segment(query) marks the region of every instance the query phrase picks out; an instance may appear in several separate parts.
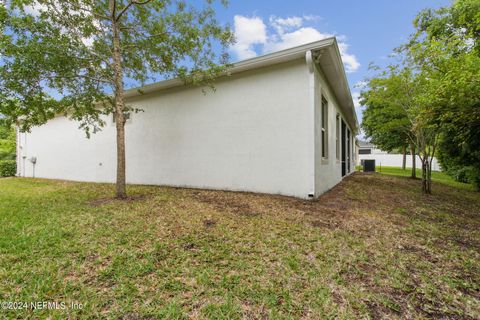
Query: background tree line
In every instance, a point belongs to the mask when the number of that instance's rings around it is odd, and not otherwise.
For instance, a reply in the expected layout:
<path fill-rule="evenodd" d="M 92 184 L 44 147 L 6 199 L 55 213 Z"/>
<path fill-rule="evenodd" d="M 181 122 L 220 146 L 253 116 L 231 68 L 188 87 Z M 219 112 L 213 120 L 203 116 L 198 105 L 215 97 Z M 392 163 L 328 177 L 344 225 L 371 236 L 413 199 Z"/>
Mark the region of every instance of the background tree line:
<path fill-rule="evenodd" d="M 4 177 L 11 176 L 15 175 L 16 171 L 16 132 L 14 127 L 6 126 L 2 126 L 0 120 L 0 177 Z"/>
<path fill-rule="evenodd" d="M 417 153 L 421 160 L 422 174 L 422 192 L 431 193 L 431 162 L 433 157 L 437 155 L 444 170 L 460 181 L 473 183 L 478 189 L 480 186 L 480 0 L 456 0 L 449 6 L 437 10 L 427 9 L 419 13 L 414 21 L 415 33 L 411 35 L 409 41 L 394 51 L 399 63 L 393 63 L 382 69 L 375 67 L 376 75 L 366 80 L 367 84 L 361 94 L 361 103 L 366 107 L 362 124 L 366 136 L 375 144 L 385 150 L 410 147 L 412 153 Z"/>

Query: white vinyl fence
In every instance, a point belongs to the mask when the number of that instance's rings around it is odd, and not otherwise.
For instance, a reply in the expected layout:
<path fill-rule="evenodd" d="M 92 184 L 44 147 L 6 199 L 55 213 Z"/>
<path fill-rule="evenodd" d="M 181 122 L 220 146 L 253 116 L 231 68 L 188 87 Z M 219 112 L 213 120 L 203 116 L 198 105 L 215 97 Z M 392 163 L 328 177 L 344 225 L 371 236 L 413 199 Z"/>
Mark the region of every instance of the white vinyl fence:
<path fill-rule="evenodd" d="M 358 154 L 358 164 L 361 164 L 361 160 L 375 160 L 375 164 L 377 168 L 381 166 L 384 167 L 402 167 L 403 158 L 403 154 Z M 432 163 L 432 171 L 441 171 L 441 168 L 437 158 L 433 158 Z M 406 159 L 406 167 L 411 169 L 412 163 L 412 156 L 407 154 Z M 421 161 L 418 155 L 416 157 L 416 167 L 421 169 Z"/>

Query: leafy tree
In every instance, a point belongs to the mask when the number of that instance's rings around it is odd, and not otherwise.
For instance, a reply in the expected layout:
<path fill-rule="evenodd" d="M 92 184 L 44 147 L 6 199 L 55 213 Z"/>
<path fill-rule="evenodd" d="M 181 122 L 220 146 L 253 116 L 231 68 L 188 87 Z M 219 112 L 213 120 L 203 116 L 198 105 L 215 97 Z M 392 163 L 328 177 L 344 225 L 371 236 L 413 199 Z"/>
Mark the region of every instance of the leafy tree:
<path fill-rule="evenodd" d="M 98 131 L 104 123 L 102 117 L 113 113 L 115 117 L 117 137 L 117 172 L 116 197 L 126 198 L 125 175 L 125 113 L 139 110 L 125 103 L 124 93 L 126 84 L 140 85 L 160 78 L 179 77 L 189 84 L 206 84 L 211 86 L 213 79 L 225 70 L 228 57 L 225 49 L 234 41 L 231 31 L 216 20 L 213 0 L 208 0 L 196 6 L 180 0 L 37 0 L 16 0 L 0 6 L 0 28 L 2 32 L 0 39 L 0 90 L 3 102 L 0 110 L 11 123 L 18 123 L 23 130 L 29 130 L 32 126 L 41 125 L 59 113 L 78 121 L 87 134 Z"/>
<path fill-rule="evenodd" d="M 406 64 L 402 66 L 390 66 L 376 77 L 371 78 L 368 82 L 367 89 L 361 93 L 362 103 L 367 107 L 364 115 L 365 119 L 362 125 L 374 142 L 383 143 L 387 147 L 403 141 L 407 141 L 414 146 L 422 163 L 422 191 L 427 194 L 431 193 L 431 176 L 432 162 L 438 142 L 439 128 L 437 122 L 432 122 L 428 114 L 430 103 L 425 97 L 427 80 L 422 74 L 415 71 L 413 67 Z"/>
<path fill-rule="evenodd" d="M 426 9 L 420 12 L 416 17 L 413 24 L 417 31 L 411 37 L 411 44 L 417 44 L 421 43 L 426 44 L 433 43 L 437 41 L 444 42 L 457 42 L 457 50 L 468 50 L 473 49 L 478 55 L 480 52 L 480 44 L 478 41 L 480 37 L 480 2 L 477 0 L 455 0 L 451 6 L 438 9 Z"/>
<path fill-rule="evenodd" d="M 480 188 L 480 80 L 479 76 L 480 72 L 480 0 L 457 0 L 451 6 L 435 10 L 428 9 L 421 12 L 415 20 L 416 33 L 411 37 L 410 41 L 404 48 L 412 60 L 416 64 L 427 79 L 425 100 L 430 101 L 430 108 L 427 114 L 430 118 L 435 120 L 442 129 L 439 147 L 439 157 L 443 168 L 453 175 L 457 175 L 457 171 L 465 172 L 467 168 L 474 183 Z"/>
<path fill-rule="evenodd" d="M 367 107 L 367 121 L 363 127 L 370 127 L 370 136 L 380 135 L 393 142 L 392 136 L 398 137 L 394 128 L 384 124 L 371 125 L 375 121 L 382 121 L 382 117 L 390 117 L 387 122 L 395 119 L 395 113 L 387 106 L 393 104 L 400 112 L 403 108 L 405 119 L 409 119 L 410 129 L 408 137 L 415 145 L 422 161 L 422 191 L 430 193 L 431 185 L 430 181 L 431 159 L 439 147 L 440 160 L 446 172 L 469 172 L 475 182 L 480 186 L 480 77 L 480 46 L 478 41 L 480 34 L 480 2 L 476 0 L 457 0 L 451 6 L 436 10 L 428 9 L 421 12 L 413 22 L 416 30 L 407 44 L 396 50 L 403 55 L 402 68 L 391 67 L 378 77 L 371 80 L 369 90 L 363 94 Z M 385 112 L 377 120 L 371 115 Z M 380 111 L 375 111 L 375 107 L 381 106 Z"/>
<path fill-rule="evenodd" d="M 400 101 L 404 98 L 396 88 L 399 86 L 400 77 L 394 77 L 393 74 L 396 68 L 392 66 L 389 71 L 385 71 L 376 77 L 369 79 L 368 84 L 368 90 L 362 91 L 361 98 L 361 104 L 367 107 L 363 114 L 362 127 L 366 136 L 370 139 L 372 143 L 378 146 L 383 150 L 390 152 L 399 148 L 401 148 L 405 157 L 406 147 L 410 145 L 410 149 L 412 156 L 412 166 L 411 177 L 416 178 L 415 149 L 414 142 L 411 136 L 411 124 L 404 109 Z"/>

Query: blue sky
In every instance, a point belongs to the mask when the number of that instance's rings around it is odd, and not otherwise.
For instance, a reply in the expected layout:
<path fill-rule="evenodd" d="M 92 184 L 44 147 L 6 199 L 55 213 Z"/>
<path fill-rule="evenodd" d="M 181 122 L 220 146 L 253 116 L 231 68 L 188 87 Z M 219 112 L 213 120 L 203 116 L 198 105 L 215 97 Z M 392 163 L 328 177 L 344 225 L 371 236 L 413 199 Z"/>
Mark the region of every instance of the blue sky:
<path fill-rule="evenodd" d="M 361 89 L 357 85 L 369 75 L 368 67 L 370 63 L 382 66 L 388 63 L 388 57 L 394 49 L 406 41 L 413 30 L 412 22 L 418 12 L 426 8 L 437 8 L 450 5 L 452 0 L 294 0 L 231 0 L 227 8 L 217 4 L 217 16 L 222 24 L 229 24 L 235 32 L 238 42 L 230 49 L 231 61 L 236 61 L 333 36 L 337 37 L 358 115 L 359 122 L 361 122 L 362 107 L 358 105 L 358 97 Z M 192 0 L 191 4 L 202 6 L 205 0 Z"/>
<path fill-rule="evenodd" d="M 384 65 L 393 49 L 403 43 L 413 31 L 412 21 L 417 13 L 425 8 L 436 8 L 449 5 L 452 1 L 442 0 L 366 0 L 362 1 L 330 0 L 261 1 L 247 0 L 237 1 L 231 0 L 229 6 L 225 9 L 219 7 L 218 16 L 223 23 L 229 23 L 235 30 L 239 42 L 231 51 L 233 61 L 276 50 L 306 42 L 314 41 L 319 37 L 333 35 L 337 36 L 340 43 L 346 69 L 354 100 L 358 97 L 359 89 L 354 86 L 368 75 L 368 65 L 372 62 L 378 65 Z M 356 107 L 360 122 L 361 116 L 361 107 Z"/>

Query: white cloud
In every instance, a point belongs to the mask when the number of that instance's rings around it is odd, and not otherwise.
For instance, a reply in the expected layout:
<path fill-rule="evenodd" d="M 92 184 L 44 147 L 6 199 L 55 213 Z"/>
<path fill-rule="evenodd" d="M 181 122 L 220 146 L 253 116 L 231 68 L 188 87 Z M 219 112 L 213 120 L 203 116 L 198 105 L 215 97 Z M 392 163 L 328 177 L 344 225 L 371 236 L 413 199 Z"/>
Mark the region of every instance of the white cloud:
<path fill-rule="evenodd" d="M 317 15 L 304 15 L 303 18 L 305 21 L 317 21 L 321 19 L 321 17 Z"/>
<path fill-rule="evenodd" d="M 359 123 L 361 123 L 363 118 L 363 113 L 365 109 L 365 107 L 361 105 L 360 100 L 360 91 L 353 91 L 352 94 L 352 98 L 357 116 Z M 361 132 L 359 133 L 360 139 L 363 139 L 363 133 Z"/>
<path fill-rule="evenodd" d="M 301 17 L 293 16 L 295 17 L 282 18 L 271 16 L 269 20 L 270 25 L 278 32 L 276 33 L 283 34 L 286 30 L 290 30 L 293 28 L 298 28 L 302 26 L 303 22 L 303 18 Z"/>
<path fill-rule="evenodd" d="M 269 18 L 268 27 L 260 17 L 252 17 L 252 18 L 236 15 L 234 18 L 234 25 L 237 42 L 232 48 L 232 50 L 240 60 L 253 57 L 259 53 L 265 53 L 277 51 L 311 42 L 335 36 L 333 34 L 323 33 L 311 26 L 304 26 L 306 23 L 318 20 L 319 16 L 293 16 L 284 18 L 273 16 Z M 349 48 L 344 35 L 337 36 L 339 48 L 345 67 L 346 72 L 354 72 L 361 66 L 355 55 L 349 53 Z"/>
<path fill-rule="evenodd" d="M 348 48 L 349 46 L 344 42 L 339 42 L 338 44 L 340 53 L 345 66 L 345 71 L 348 73 L 355 72 L 360 66 L 360 64 L 357 59 L 355 55 L 348 53 Z"/>
<path fill-rule="evenodd" d="M 352 93 L 352 97 L 354 105 L 354 106 L 356 109 L 360 109 L 361 108 L 360 99 L 360 92 L 356 91 L 355 91 L 353 92 Z"/>
<path fill-rule="evenodd" d="M 267 39 L 267 35 L 266 26 L 261 18 L 255 17 L 250 18 L 242 16 L 236 15 L 234 18 L 234 26 L 235 30 L 236 42 L 233 46 L 232 49 L 237 55 L 239 59 L 247 59 L 255 56 L 258 54 L 255 51 L 253 46 L 256 44 L 262 44 L 266 43 Z"/>
<path fill-rule="evenodd" d="M 334 35 L 320 33 L 319 31 L 311 27 L 303 27 L 294 31 L 280 34 L 276 35 L 276 37 L 272 37 L 269 42 L 265 44 L 263 52 L 265 53 L 277 51 L 296 46 L 315 41 L 325 39 Z"/>

